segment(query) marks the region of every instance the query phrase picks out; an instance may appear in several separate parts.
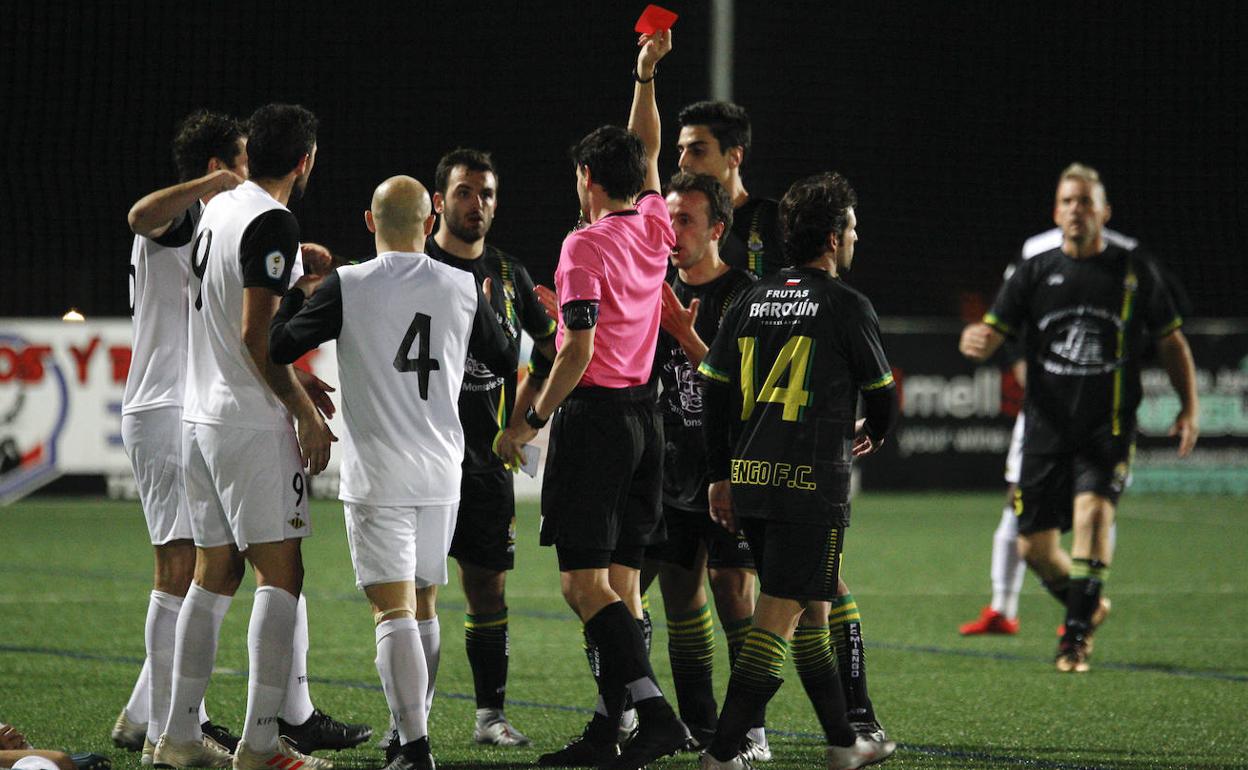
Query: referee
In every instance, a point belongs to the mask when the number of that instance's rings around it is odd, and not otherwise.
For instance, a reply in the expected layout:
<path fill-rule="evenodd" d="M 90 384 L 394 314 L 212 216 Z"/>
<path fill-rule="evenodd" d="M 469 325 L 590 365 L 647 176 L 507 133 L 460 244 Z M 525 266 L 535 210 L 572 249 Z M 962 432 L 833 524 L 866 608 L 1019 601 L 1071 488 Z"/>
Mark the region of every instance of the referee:
<path fill-rule="evenodd" d="M 560 314 L 556 357 L 544 388 L 524 416 L 514 420 L 500 438 L 498 454 L 511 463 L 543 424 L 553 417 L 542 498 L 541 544 L 556 546 L 564 597 L 585 625 L 587 636 L 600 648 L 600 690 L 606 714 L 593 720 L 583 736 L 562 750 L 539 758 L 540 765 L 597 765 L 615 770 L 632 770 L 683 748 L 690 737 L 659 689 L 646 652 L 640 620 L 639 570 L 645 548 L 661 531 L 663 427 L 649 382 L 660 322 L 661 295 L 669 256 L 675 240 L 664 199 L 658 193 L 657 147 L 647 148 L 637 135 L 621 127 L 603 125 L 572 148 L 581 213 L 588 225 L 565 237 L 555 277 Z M 640 89 L 653 88 L 654 64 L 671 46 L 670 31 L 642 38 L 643 51 L 635 75 Z M 636 735 L 616 757 L 616 730 L 626 693 L 631 696 L 641 724 Z"/>

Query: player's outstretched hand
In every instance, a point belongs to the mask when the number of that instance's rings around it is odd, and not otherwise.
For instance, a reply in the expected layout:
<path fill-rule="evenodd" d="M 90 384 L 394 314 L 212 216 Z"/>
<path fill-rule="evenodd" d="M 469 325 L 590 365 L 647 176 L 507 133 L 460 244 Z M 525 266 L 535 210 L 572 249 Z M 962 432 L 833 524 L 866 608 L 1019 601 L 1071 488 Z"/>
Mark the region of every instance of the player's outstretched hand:
<path fill-rule="evenodd" d="M 336 412 L 336 408 L 328 394 L 336 390 L 310 372 L 299 368 L 295 368 L 295 375 L 297 380 L 312 401 L 318 411 L 326 419 L 332 418 Z"/>
<path fill-rule="evenodd" d="M 338 440 L 318 413 L 312 413 L 310 417 L 297 420 L 297 432 L 302 460 L 310 475 L 316 475 L 325 469 L 329 461 L 331 444 Z"/>
<path fill-rule="evenodd" d="M 300 250 L 305 274 L 320 276 L 327 275 L 333 268 L 333 258 L 331 252 L 322 245 L 314 243 L 301 243 Z"/>
<path fill-rule="evenodd" d="M 959 351 L 966 357 L 976 361 L 982 361 L 988 358 L 995 349 L 992 345 L 993 339 L 997 333 L 985 323 L 973 323 L 964 328 L 959 341 Z"/>
<path fill-rule="evenodd" d="M 1199 422 L 1197 415 L 1184 410 L 1179 413 L 1169 431 L 1168 436 L 1179 436 L 1178 456 L 1185 457 L 1190 454 L 1197 442 L 1199 434 Z"/>
<path fill-rule="evenodd" d="M 667 29 L 648 34 L 641 34 L 638 39 L 638 45 L 641 49 L 638 56 L 637 71 L 641 77 L 646 78 L 652 77 L 654 68 L 660 60 L 672 50 L 672 29 Z"/>
<path fill-rule="evenodd" d="M 709 513 L 712 520 L 730 532 L 736 533 L 737 529 L 731 494 L 731 485 L 729 480 L 725 479 L 711 483 L 708 487 Z"/>
<path fill-rule="evenodd" d="M 883 438 L 877 444 L 866 432 L 865 427 L 866 419 L 858 419 L 855 424 L 855 435 L 852 450 L 853 456 L 857 457 L 869 455 L 877 451 L 883 445 Z"/>
<path fill-rule="evenodd" d="M 661 324 L 662 329 L 678 340 L 682 339 L 694 333 L 694 325 L 696 321 L 701 300 L 694 298 L 688 307 L 683 305 L 670 284 L 664 283 L 662 293 Z"/>
<path fill-rule="evenodd" d="M 544 310 L 550 319 L 558 322 L 559 310 L 557 296 L 553 290 L 545 286 L 539 284 L 535 286 L 535 293 Z"/>

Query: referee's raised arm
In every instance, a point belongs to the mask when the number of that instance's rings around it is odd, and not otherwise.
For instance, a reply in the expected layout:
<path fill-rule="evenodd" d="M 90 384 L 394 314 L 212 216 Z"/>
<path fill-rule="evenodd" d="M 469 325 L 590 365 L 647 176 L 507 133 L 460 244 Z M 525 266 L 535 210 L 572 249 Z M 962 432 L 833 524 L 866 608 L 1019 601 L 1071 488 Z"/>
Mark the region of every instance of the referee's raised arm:
<path fill-rule="evenodd" d="M 645 180 L 642 189 L 661 192 L 661 180 L 658 169 L 658 159 L 661 146 L 661 124 L 656 101 L 654 81 L 657 73 L 657 64 L 672 48 L 672 33 L 670 29 L 641 35 L 638 42 L 640 49 L 633 74 L 635 79 L 634 94 L 627 127 L 641 138 L 645 148 L 646 163 Z"/>

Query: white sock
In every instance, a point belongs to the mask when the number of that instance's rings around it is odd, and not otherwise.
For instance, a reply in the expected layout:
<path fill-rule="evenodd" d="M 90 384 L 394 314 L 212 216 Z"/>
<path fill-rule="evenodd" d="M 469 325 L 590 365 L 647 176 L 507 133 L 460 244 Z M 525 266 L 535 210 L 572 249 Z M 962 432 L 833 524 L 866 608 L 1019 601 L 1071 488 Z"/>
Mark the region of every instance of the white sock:
<path fill-rule="evenodd" d="M 150 715 L 148 708 L 148 703 L 150 687 L 150 661 L 146 658 L 138 676 L 129 699 L 125 707 L 126 718 L 133 722 L 145 722 Z M 151 609 L 149 600 L 149 615 Z"/>
<path fill-rule="evenodd" d="M 421 644 L 428 672 L 427 691 L 425 702 L 425 712 L 426 718 L 431 709 L 435 691 L 435 686 L 440 658 L 440 626 L 438 616 L 429 619 L 417 621 Z"/>
<path fill-rule="evenodd" d="M 233 597 L 213 593 L 192 583 L 177 619 L 169 714 L 163 732 L 169 734 L 172 739 L 183 742 L 200 740 L 202 734 L 199 717 L 202 702 L 215 661 L 220 626 Z"/>
<path fill-rule="evenodd" d="M 1109 532 L 1109 549 L 1111 557 L 1116 551 L 1116 546 L 1117 526 L 1116 521 L 1111 524 Z"/>
<path fill-rule="evenodd" d="M 261 586 L 256 589 L 255 599 L 248 629 L 249 673 L 247 706 L 242 738 L 250 749 L 260 752 L 272 751 L 276 748 L 278 737 L 278 713 L 285 699 L 291 664 L 292 644 L 296 622 L 298 600 L 293 594 L 274 586 Z"/>
<path fill-rule="evenodd" d="M 149 675 L 147 739 L 155 744 L 167 720 L 171 695 L 172 677 L 178 615 L 184 600 L 180 597 L 159 591 L 153 590 L 150 595 L 148 612 L 145 627 L 145 644 L 147 652 L 146 669 Z"/>
<path fill-rule="evenodd" d="M 201 726 L 211 721 L 206 708 L 206 703 L 201 699 L 199 710 L 199 719 Z"/>
<path fill-rule="evenodd" d="M 309 647 L 309 641 L 306 598 L 302 593 L 298 599 L 290 675 L 284 704 L 281 713 L 281 718 L 290 725 L 301 725 L 312 716 L 314 709 L 311 699 L 307 676 L 307 655 Z"/>
<path fill-rule="evenodd" d="M 1017 517 L 1011 505 L 1003 508 L 1001 520 L 994 534 L 991 568 L 991 577 L 993 592 L 991 608 L 1010 619 L 1017 618 L 1019 598 L 1026 571 L 1026 565 L 1018 554 L 1017 540 L 1018 534 Z"/>
<path fill-rule="evenodd" d="M 376 626 L 377 657 L 375 661 L 392 719 L 400 736 L 400 746 L 427 735 L 427 694 L 432 688 L 428 661 L 425 656 L 423 625 L 426 621 L 416 621 L 410 618 L 400 618 L 384 621 Z"/>

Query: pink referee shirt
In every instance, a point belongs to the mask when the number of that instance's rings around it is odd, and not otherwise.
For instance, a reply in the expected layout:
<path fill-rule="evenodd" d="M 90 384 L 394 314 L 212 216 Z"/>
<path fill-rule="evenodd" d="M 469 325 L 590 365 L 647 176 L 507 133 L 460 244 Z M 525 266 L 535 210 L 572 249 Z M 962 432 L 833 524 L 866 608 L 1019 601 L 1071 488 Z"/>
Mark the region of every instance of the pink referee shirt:
<path fill-rule="evenodd" d="M 636 209 L 610 214 L 565 238 L 554 280 L 560 305 L 580 299 L 599 302 L 599 316 L 595 333 L 593 356 L 579 385 L 622 389 L 645 384 L 650 378 L 660 320 L 662 287 L 675 238 L 665 201 L 658 193 L 646 192 L 637 201 Z M 561 314 L 555 344 L 561 347 L 565 330 Z"/>

